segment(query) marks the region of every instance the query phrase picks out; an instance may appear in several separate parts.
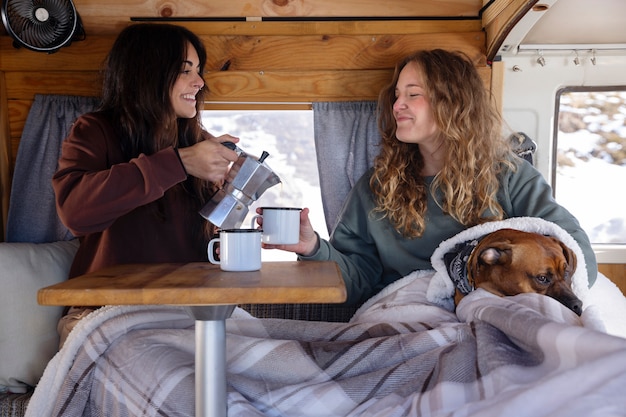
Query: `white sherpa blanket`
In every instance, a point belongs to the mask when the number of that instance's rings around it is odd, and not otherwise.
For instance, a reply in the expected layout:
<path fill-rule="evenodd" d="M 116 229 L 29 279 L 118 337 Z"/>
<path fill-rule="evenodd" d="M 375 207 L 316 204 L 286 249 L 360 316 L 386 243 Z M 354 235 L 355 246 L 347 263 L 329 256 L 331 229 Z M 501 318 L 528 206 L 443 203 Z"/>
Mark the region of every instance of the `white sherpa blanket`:
<path fill-rule="evenodd" d="M 366 302 L 354 316 L 361 316 L 366 311 L 373 312 L 375 306 L 386 309 L 392 307 L 398 319 L 412 312 L 406 310 L 412 308 L 411 299 L 415 300 L 424 289 L 415 282 L 426 280 L 428 282 L 426 296 L 427 301 L 451 312 L 454 311 L 454 297 L 455 289 L 443 259 L 444 254 L 452 250 L 458 244 L 474 239 L 503 228 L 508 228 L 554 236 L 572 249 L 578 258 L 576 270 L 572 278 L 573 291 L 583 302 L 583 313 L 581 319 L 585 327 L 626 338 L 626 298 L 615 284 L 600 272 L 595 283 L 590 289 L 588 285 L 587 270 L 584 257 L 579 245 L 567 232 L 558 225 L 539 218 L 520 217 L 488 223 L 470 228 L 441 243 L 433 254 L 431 260 L 434 270 L 415 271 L 390 285 Z"/>
<path fill-rule="evenodd" d="M 470 240 L 479 238 L 489 233 L 506 228 L 542 234 L 555 237 L 573 250 L 578 260 L 577 268 L 572 278 L 572 291 L 585 303 L 589 294 L 587 271 L 584 257 L 579 245 L 566 231 L 556 224 L 539 218 L 529 217 L 518 217 L 499 221 L 491 222 L 472 227 L 463 231 L 440 244 L 431 257 L 432 266 L 436 272 L 430 283 L 427 294 L 428 300 L 450 310 L 454 309 L 454 299 L 455 287 L 448 273 L 443 257 L 447 253 L 453 250 L 456 245 Z"/>
<path fill-rule="evenodd" d="M 592 288 L 588 288 L 588 274 L 584 256 L 580 247 L 570 234 L 556 224 L 540 218 L 530 217 L 519 217 L 482 224 L 465 230 L 440 244 L 433 254 L 431 260 L 435 272 L 430 282 L 427 292 L 427 300 L 451 311 L 454 310 L 454 299 L 455 287 L 448 273 L 443 257 L 447 253 L 454 249 L 456 245 L 504 228 L 508 228 L 556 237 L 573 250 L 577 258 L 577 267 L 572 279 L 572 289 L 583 303 L 583 313 L 582 318 L 586 327 L 593 328 L 626 338 L 626 299 L 617 286 L 605 276 L 599 273 L 596 282 Z M 396 285 L 402 285 L 402 282 L 397 282 Z"/>

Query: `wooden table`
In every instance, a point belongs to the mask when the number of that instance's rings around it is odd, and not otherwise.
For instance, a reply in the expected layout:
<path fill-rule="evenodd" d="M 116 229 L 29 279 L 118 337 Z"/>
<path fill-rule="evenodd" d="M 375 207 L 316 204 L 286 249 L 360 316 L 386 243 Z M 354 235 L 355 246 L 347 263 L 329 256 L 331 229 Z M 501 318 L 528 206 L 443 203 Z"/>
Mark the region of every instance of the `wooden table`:
<path fill-rule="evenodd" d="M 346 300 L 346 289 L 337 264 L 333 262 L 263 262 L 261 270 L 250 272 L 222 272 L 218 266 L 209 263 L 129 265 L 120 265 L 91 273 L 51 286 L 40 289 L 37 296 L 38 303 L 44 305 L 77 306 L 128 305 L 185 305 L 195 320 L 196 415 L 200 416 L 223 417 L 227 415 L 226 348 L 225 319 L 229 317 L 237 304 L 271 303 L 340 303 Z"/>

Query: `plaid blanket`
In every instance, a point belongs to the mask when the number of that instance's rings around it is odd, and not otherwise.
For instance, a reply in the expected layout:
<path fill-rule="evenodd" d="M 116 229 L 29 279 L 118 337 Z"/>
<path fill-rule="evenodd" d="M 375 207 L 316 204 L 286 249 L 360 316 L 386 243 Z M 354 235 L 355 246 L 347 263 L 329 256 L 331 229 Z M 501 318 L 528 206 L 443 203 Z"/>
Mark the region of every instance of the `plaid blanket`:
<path fill-rule="evenodd" d="M 350 323 L 309 322 L 277 319 L 254 319 L 238 308 L 227 322 L 227 367 L 229 416 L 563 416 L 626 416 L 626 339 L 584 327 L 583 320 L 551 298 L 535 294 L 501 298 L 480 290 L 467 295 L 454 313 L 426 300 L 426 292 L 434 271 L 422 271 L 402 279 L 361 308 Z M 194 416 L 194 323 L 183 308 L 148 306 L 140 307 L 108 306 L 93 313 L 76 327 L 64 347 L 49 364 L 28 408 L 27 416 Z"/>

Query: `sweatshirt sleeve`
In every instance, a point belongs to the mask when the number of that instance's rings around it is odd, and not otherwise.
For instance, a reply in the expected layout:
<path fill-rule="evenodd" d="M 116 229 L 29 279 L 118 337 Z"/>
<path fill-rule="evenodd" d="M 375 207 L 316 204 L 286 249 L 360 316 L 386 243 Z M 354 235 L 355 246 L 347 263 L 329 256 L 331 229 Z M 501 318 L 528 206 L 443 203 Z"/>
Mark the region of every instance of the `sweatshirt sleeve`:
<path fill-rule="evenodd" d="M 557 203 L 553 196 L 552 189 L 539 171 L 526 161 L 520 161 L 517 171 L 508 174 L 508 180 L 503 182 L 505 188 L 501 194 L 500 201 L 509 217 L 538 217 L 557 224 L 569 233 L 578 243 L 584 255 L 587 269 L 589 286 L 593 285 L 597 277 L 597 261 L 588 236 L 575 217 L 564 207 Z"/>
<path fill-rule="evenodd" d="M 163 196 L 166 190 L 186 179 L 186 173 L 173 147 L 164 149 L 152 155 L 143 155 L 124 162 L 118 140 L 109 124 L 94 115 L 85 115 L 77 120 L 63 144 L 58 169 L 53 177 L 52 182 L 56 197 L 57 211 L 61 220 L 75 236 L 102 231 L 111 225 L 116 219 L 140 206 L 150 203 Z"/>
<path fill-rule="evenodd" d="M 320 238 L 320 247 L 316 253 L 309 257 L 299 256 L 299 260 L 336 261 L 340 269 L 347 288 L 348 298 L 345 305 L 357 305 L 365 301 L 385 285 L 382 281 L 383 267 L 377 247 L 379 243 L 372 234 L 371 224 L 366 215 L 371 212 L 371 204 L 367 197 L 371 194 L 364 188 L 368 187 L 368 182 L 361 180 L 350 192 L 341 213 L 339 221 L 329 241 Z"/>

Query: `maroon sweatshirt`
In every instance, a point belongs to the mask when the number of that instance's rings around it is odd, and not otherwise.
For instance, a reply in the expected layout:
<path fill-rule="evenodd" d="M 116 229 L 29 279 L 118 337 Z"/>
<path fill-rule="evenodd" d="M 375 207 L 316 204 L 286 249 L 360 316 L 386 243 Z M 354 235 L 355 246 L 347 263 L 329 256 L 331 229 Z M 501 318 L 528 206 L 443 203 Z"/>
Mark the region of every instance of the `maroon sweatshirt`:
<path fill-rule="evenodd" d="M 183 190 L 182 185 L 187 176 L 175 149 L 170 147 L 150 155 L 142 155 L 129 161 L 123 159 L 119 139 L 104 114 L 96 112 L 81 116 L 74 124 L 69 135 L 63 144 L 58 169 L 52 180 L 56 198 L 57 210 L 61 220 L 72 233 L 80 239 L 80 245 L 70 271 L 70 278 L 111 265 L 135 263 L 184 262 L 207 261 L 207 241 L 202 232 L 206 220 L 200 216 L 198 204 Z"/>

